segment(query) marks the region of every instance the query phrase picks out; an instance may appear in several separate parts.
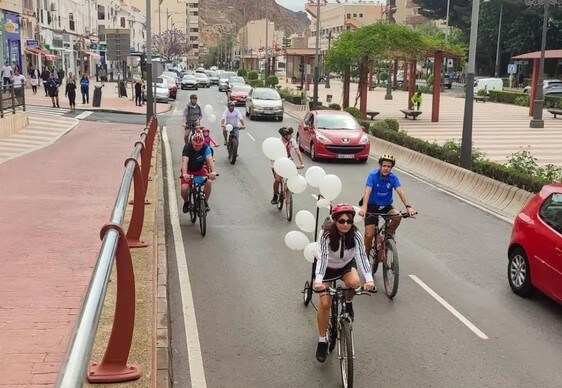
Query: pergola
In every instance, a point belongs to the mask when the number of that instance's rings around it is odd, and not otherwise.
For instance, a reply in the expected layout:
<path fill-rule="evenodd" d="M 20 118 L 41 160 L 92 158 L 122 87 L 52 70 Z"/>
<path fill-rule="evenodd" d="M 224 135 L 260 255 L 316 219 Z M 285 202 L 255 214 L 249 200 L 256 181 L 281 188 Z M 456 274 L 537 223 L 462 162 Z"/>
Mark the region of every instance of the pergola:
<path fill-rule="evenodd" d="M 514 57 L 511 59 L 518 60 L 533 60 L 533 67 L 531 91 L 530 103 L 529 112 L 529 116 L 533 116 L 534 108 L 533 101 L 536 99 L 538 82 L 540 73 L 540 63 L 541 51 L 536 51 L 534 52 L 526 53 Z M 544 58 L 547 59 L 562 59 L 562 48 L 557 50 L 546 50 Z"/>

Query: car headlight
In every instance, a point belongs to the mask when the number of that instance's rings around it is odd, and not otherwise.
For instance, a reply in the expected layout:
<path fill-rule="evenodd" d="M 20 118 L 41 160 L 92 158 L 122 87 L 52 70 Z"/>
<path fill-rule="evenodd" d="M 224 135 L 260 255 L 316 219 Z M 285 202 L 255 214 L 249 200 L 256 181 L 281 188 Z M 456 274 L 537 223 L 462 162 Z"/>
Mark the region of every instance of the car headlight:
<path fill-rule="evenodd" d="M 320 134 L 317 134 L 316 137 L 319 142 L 325 144 L 331 144 L 332 142 L 326 137 Z"/>
<path fill-rule="evenodd" d="M 365 144 L 369 142 L 369 139 L 367 135 L 365 133 L 361 138 L 359 142 L 359 144 Z"/>

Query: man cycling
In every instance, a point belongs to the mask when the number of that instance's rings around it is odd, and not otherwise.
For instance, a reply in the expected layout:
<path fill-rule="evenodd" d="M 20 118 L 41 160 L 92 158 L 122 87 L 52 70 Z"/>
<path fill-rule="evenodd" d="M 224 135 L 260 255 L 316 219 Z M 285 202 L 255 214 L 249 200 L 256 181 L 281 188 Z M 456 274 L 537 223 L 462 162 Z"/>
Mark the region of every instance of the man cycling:
<path fill-rule="evenodd" d="M 184 145 L 182 156 L 181 196 L 184 200 L 184 204 L 182 210 L 185 213 L 189 212 L 193 206 L 190 202 L 190 192 L 191 190 L 190 181 L 193 177 L 202 176 L 207 176 L 210 178 L 206 182 L 204 187 L 205 197 L 205 207 L 206 211 L 210 211 L 208 203 L 211 192 L 211 181 L 215 179 L 216 175 L 215 168 L 210 148 L 205 143 L 205 139 L 201 132 L 196 132 L 193 137 L 190 143 Z M 210 168 L 210 172 L 208 172 L 206 165 Z"/>
<path fill-rule="evenodd" d="M 183 125 L 185 129 L 184 136 L 184 141 L 186 145 L 188 143 L 196 128 L 200 127 L 200 123 L 203 116 L 201 107 L 197 104 L 197 95 L 193 94 L 190 97 L 190 101 L 185 108 L 183 113 L 184 121 Z"/>
<path fill-rule="evenodd" d="M 235 102 L 228 102 L 227 109 L 223 112 L 221 120 L 221 126 L 223 130 L 224 144 L 226 147 L 228 144 L 228 133 L 226 130 L 226 125 L 231 124 L 233 128 L 241 128 L 239 129 L 245 128 L 245 124 L 241 114 L 239 110 L 235 109 Z"/>
<path fill-rule="evenodd" d="M 405 194 L 400 182 L 398 176 L 391 172 L 395 164 L 395 160 L 394 156 L 387 154 L 383 154 L 379 159 L 379 168 L 370 173 L 367 179 L 364 195 L 360 204 L 362 208 L 358 215 L 365 217 L 365 243 L 366 251 L 369 253 L 371 249 L 373 239 L 375 235 L 379 217 L 369 213 L 383 213 L 391 215 L 398 215 L 399 213 L 393 206 L 393 190 L 395 190 L 406 208 L 409 215 L 413 217 L 416 213 Z M 393 217 L 390 222 L 389 229 L 389 233 L 393 236 L 401 221 L 401 217 Z"/>
<path fill-rule="evenodd" d="M 292 160 L 292 151 L 295 151 L 299 159 L 300 165 L 296 168 L 300 169 L 304 168 L 304 160 L 301 152 L 297 143 L 292 137 L 294 131 L 292 127 L 288 126 L 284 126 L 278 130 L 278 131 L 281 136 L 281 140 L 284 144 L 286 148 L 287 153 L 287 157 Z M 278 203 L 279 195 L 279 187 L 281 183 L 283 178 L 274 171 L 273 165 L 274 161 L 271 159 L 271 166 L 274 177 L 273 190 L 273 197 L 270 203 L 274 205 Z"/>

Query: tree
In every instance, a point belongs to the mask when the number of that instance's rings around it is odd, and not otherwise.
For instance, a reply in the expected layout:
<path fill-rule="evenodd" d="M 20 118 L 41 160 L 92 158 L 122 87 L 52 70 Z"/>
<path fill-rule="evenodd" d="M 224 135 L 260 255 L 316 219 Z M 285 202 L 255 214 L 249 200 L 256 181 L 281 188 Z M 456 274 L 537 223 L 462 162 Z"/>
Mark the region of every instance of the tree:
<path fill-rule="evenodd" d="M 189 48 L 187 38 L 185 33 L 178 29 L 164 30 L 161 35 L 155 34 L 152 35 L 152 50 L 157 53 L 161 59 L 167 62 L 172 61 L 183 55 L 188 54 Z"/>

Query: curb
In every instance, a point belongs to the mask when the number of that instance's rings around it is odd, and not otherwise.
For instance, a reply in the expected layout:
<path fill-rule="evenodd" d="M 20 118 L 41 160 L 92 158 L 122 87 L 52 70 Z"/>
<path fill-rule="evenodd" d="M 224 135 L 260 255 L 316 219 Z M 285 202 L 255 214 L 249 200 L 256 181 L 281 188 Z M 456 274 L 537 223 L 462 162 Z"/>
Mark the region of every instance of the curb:
<path fill-rule="evenodd" d="M 156 259 L 155 263 L 157 267 L 156 276 L 157 276 L 156 311 L 155 317 L 156 331 L 156 345 L 155 349 L 156 371 L 155 375 L 156 379 L 154 386 L 160 388 L 167 388 L 171 387 L 171 364 L 169 342 L 170 344 L 169 329 L 168 301 L 167 294 L 167 252 L 165 230 L 164 187 L 163 181 L 164 173 L 164 163 L 159 161 L 157 170 L 158 176 L 158 203 L 156 207 L 157 235 Z M 161 150 L 161 141 L 159 133 L 154 141 L 158 144 L 156 156 L 162 155 Z"/>
<path fill-rule="evenodd" d="M 86 109 L 80 108 L 76 108 L 75 112 L 76 111 L 83 112 L 88 111 L 92 112 L 109 113 L 121 114 L 138 115 L 146 115 L 146 112 L 132 112 L 120 110 L 113 109 L 99 108 Z M 173 106 L 171 101 L 167 104 L 168 108 L 165 110 L 158 113 L 157 114 L 157 115 L 161 114 L 166 113 L 171 110 Z M 44 107 L 44 105 L 29 104 L 25 104 L 31 106 Z"/>

